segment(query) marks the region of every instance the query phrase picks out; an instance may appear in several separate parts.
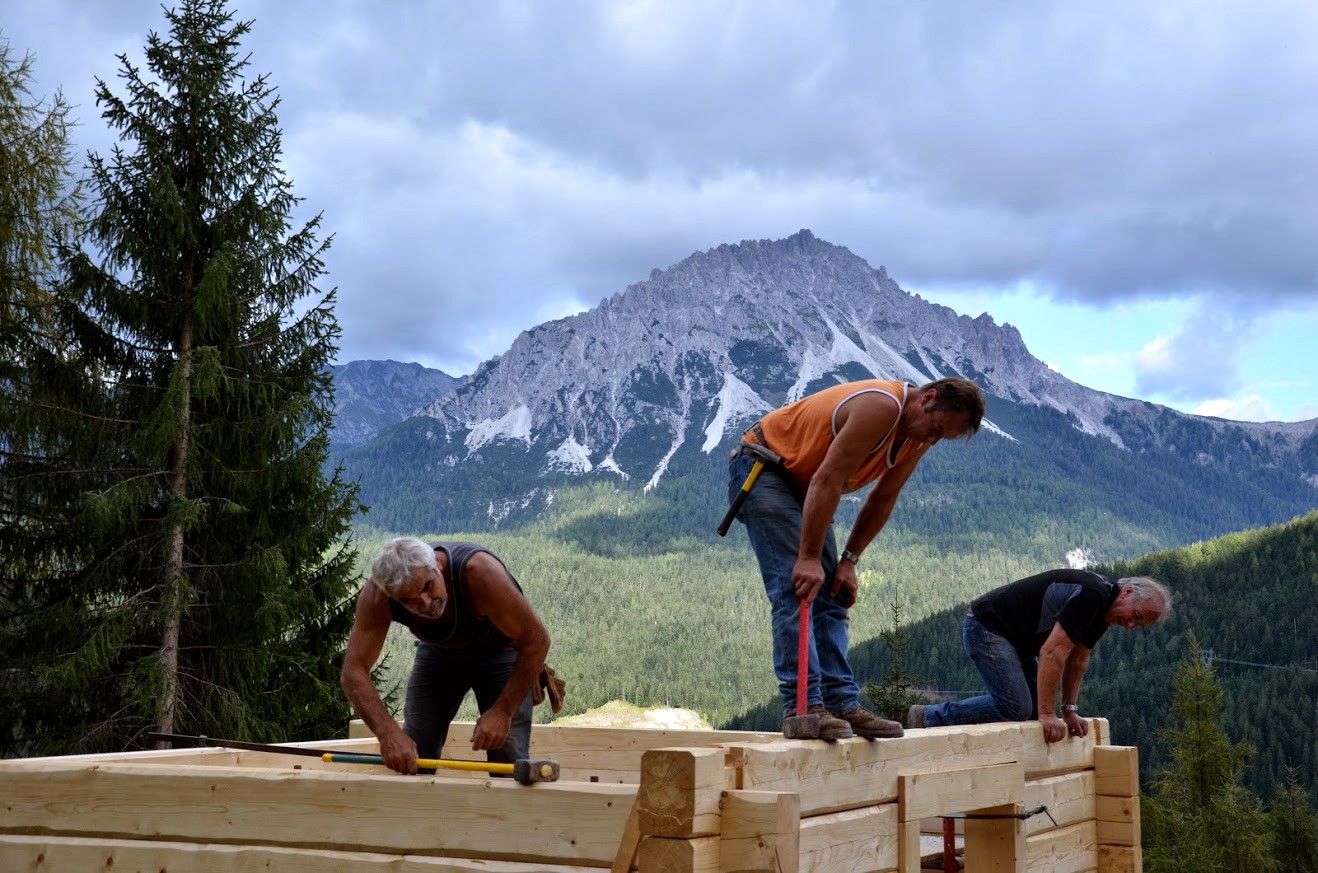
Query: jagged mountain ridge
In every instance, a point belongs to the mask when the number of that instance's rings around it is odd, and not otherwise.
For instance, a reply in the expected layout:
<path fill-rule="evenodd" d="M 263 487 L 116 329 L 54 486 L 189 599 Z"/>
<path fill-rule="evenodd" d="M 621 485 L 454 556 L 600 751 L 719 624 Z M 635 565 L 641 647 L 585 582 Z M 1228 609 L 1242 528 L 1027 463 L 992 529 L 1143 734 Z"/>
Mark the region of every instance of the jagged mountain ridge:
<path fill-rule="evenodd" d="M 481 365 L 463 387 L 417 411 L 439 422 L 453 463 L 478 456 L 482 448 L 496 441 L 519 442 L 545 456 L 542 471 L 622 473 L 655 485 L 694 424 L 703 436 L 700 450 L 708 452 L 770 408 L 797 398 L 828 379 L 874 376 L 920 382 L 954 374 L 974 378 L 993 396 L 1056 410 L 1072 418 L 1075 427 L 1124 447 L 1132 432 L 1156 443 L 1157 434 L 1145 428 L 1117 427 L 1110 420 L 1121 414 L 1144 422 L 1158 406 L 1089 389 L 1063 377 L 1030 354 L 1017 330 L 984 314 L 974 319 L 901 290 L 881 266 L 876 270 L 859 257 L 804 230 L 785 240 L 744 242 L 698 253 L 607 300 L 593 310 L 522 332 L 507 353 Z M 617 450 L 633 429 L 649 425 L 666 430 L 671 438 L 666 452 L 646 463 L 620 464 Z M 1216 428 L 1239 427 L 1287 452 L 1313 433 L 1315 423 L 1258 425 L 1199 418 Z"/>
<path fill-rule="evenodd" d="M 335 414 L 331 440 L 336 446 L 349 447 L 369 442 L 383 428 L 407 418 L 424 405 L 433 402 L 464 381 L 438 370 L 425 367 L 417 363 L 402 363 L 389 360 L 357 360 L 331 367 L 335 391 Z"/>
<path fill-rule="evenodd" d="M 918 382 L 958 374 L 977 380 L 989 396 L 988 432 L 963 447 L 931 453 L 906 488 L 897 526 L 945 542 L 955 534 L 968 549 L 987 536 L 1049 549 L 1089 544 L 1108 556 L 1122 556 L 1288 519 L 1318 505 L 1318 422 L 1254 424 L 1207 419 L 1089 389 L 1063 378 L 1031 355 L 1016 330 L 985 315 L 973 319 L 903 291 L 888 275 L 850 252 L 803 231 L 787 239 L 725 245 L 698 253 L 576 316 L 549 322 L 522 333 L 507 352 L 484 363 L 463 383 L 365 444 L 338 452 L 378 524 L 398 529 L 471 531 L 520 525 L 542 517 L 560 488 L 600 481 L 658 496 L 645 523 L 603 534 L 582 528 L 582 536 L 606 549 L 673 536 L 707 537 L 709 508 L 722 504 L 721 461 L 746 425 L 772 407 L 841 380 L 878 376 Z"/>

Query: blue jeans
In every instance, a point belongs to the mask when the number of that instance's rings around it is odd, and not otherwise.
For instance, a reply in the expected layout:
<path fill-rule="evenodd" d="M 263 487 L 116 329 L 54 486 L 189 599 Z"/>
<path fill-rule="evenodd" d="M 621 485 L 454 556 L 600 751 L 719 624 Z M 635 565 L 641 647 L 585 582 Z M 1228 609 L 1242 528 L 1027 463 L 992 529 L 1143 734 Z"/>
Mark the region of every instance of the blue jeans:
<path fill-rule="evenodd" d="M 950 701 L 925 707 L 923 717 L 925 726 L 957 725 L 1009 721 L 1026 721 L 1037 717 L 1037 674 L 1038 660 L 1036 656 L 1023 656 L 1008 640 L 987 628 L 972 615 L 967 615 L 963 622 L 963 643 L 966 652 L 982 676 L 988 693 L 958 701 Z"/>
<path fill-rule="evenodd" d="M 786 716 L 796 712 L 800 602 L 792 582 L 792 571 L 798 556 L 801 535 L 804 497 L 794 480 L 783 469 L 765 466 L 737 516 L 746 525 L 752 549 L 756 555 L 771 610 L 774 667 Z M 807 705 L 823 704 L 833 714 L 845 713 L 859 706 L 859 690 L 847 658 L 849 643 L 849 617 L 847 609 L 829 595 L 837 562 L 837 546 L 830 526 L 821 558 L 826 580 L 811 607 L 807 696 Z M 735 498 L 754 462 L 751 457 L 739 454 L 729 462 L 729 499 Z"/>
<path fill-rule="evenodd" d="M 515 650 L 502 650 L 484 659 L 460 660 L 448 657 L 423 642 L 417 642 L 414 667 L 407 688 L 404 707 L 404 731 L 416 742 L 419 758 L 438 758 L 445 743 L 449 726 L 469 690 L 474 692 L 479 710 L 484 712 L 493 705 L 507 684 L 518 654 Z M 502 748 L 486 751 L 488 762 L 512 763 L 528 757 L 533 705 L 532 695 L 529 691 L 512 718 L 508 736 Z"/>

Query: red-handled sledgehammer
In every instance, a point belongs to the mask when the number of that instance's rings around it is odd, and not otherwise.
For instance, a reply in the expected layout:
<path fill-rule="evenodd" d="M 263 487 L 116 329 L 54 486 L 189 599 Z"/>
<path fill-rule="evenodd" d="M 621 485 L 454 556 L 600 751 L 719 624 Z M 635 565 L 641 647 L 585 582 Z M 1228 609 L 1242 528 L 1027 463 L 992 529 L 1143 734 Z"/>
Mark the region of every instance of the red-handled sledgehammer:
<path fill-rule="evenodd" d="M 798 669 L 796 693 L 796 714 L 785 719 L 783 729 L 784 736 L 791 739 L 819 739 L 820 715 L 807 712 L 809 665 L 809 635 L 811 606 L 803 597 L 800 601 L 798 642 Z"/>

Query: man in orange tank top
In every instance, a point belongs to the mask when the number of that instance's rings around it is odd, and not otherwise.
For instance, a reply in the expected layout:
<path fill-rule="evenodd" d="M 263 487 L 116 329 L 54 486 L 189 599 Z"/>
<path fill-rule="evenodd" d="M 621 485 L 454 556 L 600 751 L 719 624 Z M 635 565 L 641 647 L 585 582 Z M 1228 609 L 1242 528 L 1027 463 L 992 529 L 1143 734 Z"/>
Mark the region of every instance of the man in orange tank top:
<path fill-rule="evenodd" d="M 771 412 L 744 434 L 744 442 L 761 443 L 783 458 L 782 466 L 764 468 L 737 516 L 746 525 L 772 607 L 774 663 L 786 716 L 795 714 L 799 607 L 801 600 L 812 604 L 807 701 L 810 712 L 820 715 L 821 738 L 836 739 L 849 736 L 886 737 L 903 735 L 900 723 L 880 718 L 859 705 L 859 689 L 848 661 L 848 609 L 855 604 L 858 588 L 856 562 L 890 517 L 900 491 L 925 452 L 943 438 L 954 439 L 977 432 L 984 414 L 984 397 L 977 385 L 966 379 L 948 377 L 917 388 L 906 382 L 873 379 L 835 385 Z M 832 532 L 832 522 L 842 495 L 872 484 L 840 557 Z M 729 498 L 739 491 L 755 459 L 738 449 L 730 460 Z"/>

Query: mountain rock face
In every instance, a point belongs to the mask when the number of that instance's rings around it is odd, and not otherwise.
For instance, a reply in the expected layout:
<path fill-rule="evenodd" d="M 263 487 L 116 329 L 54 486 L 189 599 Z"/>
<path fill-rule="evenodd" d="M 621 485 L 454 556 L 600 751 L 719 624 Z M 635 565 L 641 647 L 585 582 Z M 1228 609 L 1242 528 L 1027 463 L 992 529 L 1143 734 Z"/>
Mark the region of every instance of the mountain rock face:
<path fill-rule="evenodd" d="M 1165 476 L 1188 478 L 1177 463 L 1203 467 L 1228 478 L 1202 488 L 1227 488 L 1229 478 L 1269 470 L 1266 488 L 1259 523 L 1272 523 L 1318 503 L 1318 422 L 1254 424 L 1202 418 L 1086 388 L 1061 376 L 1030 354 L 1017 330 L 984 314 L 974 319 L 906 292 L 880 268 L 803 230 L 784 240 L 747 241 L 694 254 L 576 316 L 549 322 L 522 333 L 507 352 L 482 364 L 462 385 L 422 406 L 413 417 L 347 458 L 349 464 L 370 465 L 370 454 L 402 455 L 431 472 L 438 490 L 461 486 L 465 507 L 436 504 L 436 515 L 407 518 L 414 524 L 455 514 L 454 523 L 477 524 L 477 504 L 491 525 L 535 516 L 561 484 L 598 478 L 647 491 L 695 469 L 705 472 L 766 411 L 838 381 L 874 377 L 906 380 L 917 385 L 945 376 L 971 377 L 990 395 L 984 440 L 997 444 L 992 452 L 1049 452 L 1052 442 L 1067 442 L 1069 455 L 1098 453 L 1109 467 L 1158 461 Z M 387 506 L 404 480 L 384 475 L 363 478 L 363 499 Z M 709 499 L 721 500 L 713 483 Z"/>
<path fill-rule="evenodd" d="M 368 442 L 383 428 L 407 418 L 421 406 L 435 401 L 462 381 L 441 371 L 427 368 L 419 364 L 388 361 L 359 360 L 332 367 L 335 390 L 335 425 L 330 437 L 335 446 L 348 447 Z"/>

